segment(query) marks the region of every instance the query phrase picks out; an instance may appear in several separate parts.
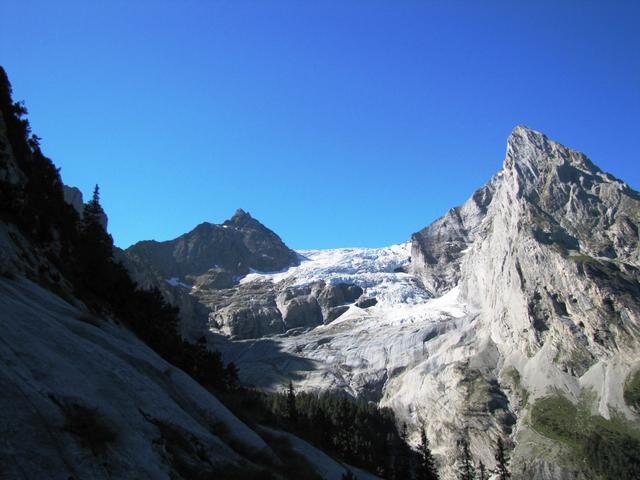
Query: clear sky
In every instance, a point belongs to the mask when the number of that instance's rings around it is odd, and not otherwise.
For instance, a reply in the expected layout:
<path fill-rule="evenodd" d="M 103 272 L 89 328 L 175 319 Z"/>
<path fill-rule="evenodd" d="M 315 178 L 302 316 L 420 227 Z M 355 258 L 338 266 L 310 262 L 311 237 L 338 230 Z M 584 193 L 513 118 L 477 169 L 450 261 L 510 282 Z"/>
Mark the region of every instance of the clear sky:
<path fill-rule="evenodd" d="M 469 196 L 501 167 L 507 136 L 515 124 L 525 124 L 587 154 L 597 165 L 640 188 L 640 1 L 386 1 L 365 0 L 303 1 L 195 1 L 191 0 L 19 1 L 0 0 L 0 60 L 13 82 L 15 98 L 25 100 L 34 132 L 43 138 L 43 150 L 61 168 L 64 181 L 88 193 L 99 182 L 115 242 L 123 247 L 142 239 L 170 239 L 205 221 L 222 222 L 240 206 L 278 233 L 291 247 L 381 246 L 402 241 Z"/>

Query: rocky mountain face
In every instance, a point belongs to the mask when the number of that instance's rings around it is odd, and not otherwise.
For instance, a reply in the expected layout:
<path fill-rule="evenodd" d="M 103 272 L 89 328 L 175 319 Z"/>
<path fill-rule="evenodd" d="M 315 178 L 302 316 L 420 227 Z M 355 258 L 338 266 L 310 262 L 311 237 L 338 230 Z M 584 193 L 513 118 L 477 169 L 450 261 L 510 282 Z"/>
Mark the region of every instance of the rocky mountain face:
<path fill-rule="evenodd" d="M 412 269 L 434 293 L 457 282 L 463 300 L 475 317 L 477 337 L 461 370 L 461 381 L 484 382 L 490 402 L 501 403 L 510 416 L 496 419 L 504 430 L 514 415 L 514 463 L 534 478 L 568 478 L 580 469 L 574 451 L 561 444 L 551 447 L 536 429 L 551 428 L 536 416 L 536 405 L 549 405 L 554 397 L 566 398 L 588 411 L 607 419 L 620 416 L 631 424 L 638 425 L 638 414 L 623 400 L 625 387 L 639 366 L 640 338 L 640 291 L 638 229 L 640 222 L 640 196 L 623 182 L 601 171 L 582 154 L 567 148 L 530 129 L 518 126 L 510 135 L 503 170 L 467 202 L 412 238 Z M 471 418 L 465 423 L 477 432 L 472 445 L 480 454 L 487 439 L 482 433 L 483 422 Z M 487 408 L 492 415 L 501 409 Z"/>
<path fill-rule="evenodd" d="M 183 282 L 215 288 L 225 288 L 235 284 L 238 277 L 246 275 L 251 271 L 270 271 L 279 270 L 298 264 L 297 254 L 284 245 L 278 236 L 240 208 L 232 218 L 221 224 L 202 223 L 189 232 L 173 240 L 161 242 L 153 241 L 141 241 L 125 250 L 125 256 L 132 265 L 132 270 L 141 284 L 145 285 L 155 280 L 161 280 L 174 278 Z"/>
<path fill-rule="evenodd" d="M 210 311 L 207 300 L 194 297 L 190 293 L 227 291 L 223 298 L 216 297 L 216 306 L 219 300 L 228 299 L 230 289 L 238 283 L 238 279 L 253 271 L 271 271 L 284 269 L 299 264 L 298 255 L 286 246 L 278 236 L 242 209 L 238 209 L 230 219 L 221 224 L 202 223 L 189 232 L 173 240 L 160 242 L 154 241 L 141 241 L 125 250 L 117 250 L 116 256 L 127 268 L 136 282 L 144 288 L 157 287 L 170 303 L 180 308 L 182 335 L 191 338 L 197 338 L 202 335 L 203 326 L 208 322 Z M 247 323 L 255 323 L 253 330 L 245 325 L 241 329 L 245 335 L 259 335 L 281 331 L 282 322 L 270 316 L 269 301 L 265 300 L 238 314 Z"/>
<path fill-rule="evenodd" d="M 607 478 L 615 462 L 636 468 L 640 459 L 623 449 L 638 446 L 639 408 L 631 401 L 640 366 L 640 280 L 639 259 L 640 195 L 621 181 L 601 171 L 587 157 L 525 127 L 516 127 L 509 138 L 503 169 L 467 201 L 413 236 L 409 243 L 382 249 L 348 249 L 300 252 L 301 263 L 278 272 L 284 265 L 256 272 L 234 271 L 236 284 L 186 281 L 220 260 L 205 261 L 198 270 L 161 270 L 163 282 L 181 274 L 185 282 L 174 286 L 203 309 L 202 316 L 191 324 L 192 333 L 210 332 L 210 342 L 238 365 L 244 381 L 266 389 L 278 389 L 291 378 L 302 389 L 341 391 L 389 406 L 409 425 L 415 442 L 417 427 L 425 426 L 446 478 L 453 478 L 456 467 L 456 443 L 462 435 L 469 437 L 474 457 L 493 466 L 493 444 L 502 436 L 510 449 L 514 478 Z M 568 426 L 561 426 L 565 418 L 582 418 Z M 617 470 L 620 478 L 630 478 L 627 471 Z M 595 443 L 600 452 L 590 450 Z"/>

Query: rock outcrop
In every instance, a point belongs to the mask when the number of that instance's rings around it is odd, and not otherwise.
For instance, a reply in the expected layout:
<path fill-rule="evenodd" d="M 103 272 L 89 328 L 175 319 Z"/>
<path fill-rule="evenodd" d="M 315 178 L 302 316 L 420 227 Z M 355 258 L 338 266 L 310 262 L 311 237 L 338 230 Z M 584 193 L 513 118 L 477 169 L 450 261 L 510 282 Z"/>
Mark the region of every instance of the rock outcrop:
<path fill-rule="evenodd" d="M 229 289 L 194 288 L 190 295 L 200 306 L 208 311 L 208 326 L 236 339 L 259 338 L 283 333 L 296 329 L 308 329 L 329 323 L 337 318 L 348 309 L 348 304 L 352 304 L 362 293 L 362 289 L 356 285 L 344 283 L 328 284 L 323 281 L 318 281 L 303 285 L 291 285 L 287 282 L 256 281 L 258 282 L 244 282 Z"/>

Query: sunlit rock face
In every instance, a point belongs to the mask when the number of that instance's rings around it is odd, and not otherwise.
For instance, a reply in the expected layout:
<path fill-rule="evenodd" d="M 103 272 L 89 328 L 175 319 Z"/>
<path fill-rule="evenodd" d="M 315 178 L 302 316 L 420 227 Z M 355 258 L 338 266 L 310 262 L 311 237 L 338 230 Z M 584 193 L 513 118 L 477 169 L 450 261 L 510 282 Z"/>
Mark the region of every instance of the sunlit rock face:
<path fill-rule="evenodd" d="M 300 251 L 297 265 L 239 275 L 229 284 L 194 280 L 170 287 L 207 313 L 190 324 L 193 335 L 209 332 L 210 342 L 239 366 L 242 380 L 261 388 L 280 390 L 291 378 L 301 390 L 328 390 L 365 398 L 393 408 L 400 420 L 408 424 L 412 441 L 418 441 L 417 428 L 424 425 L 445 477 L 454 478 L 457 439 L 469 436 L 473 455 L 490 467 L 494 464 L 493 447 L 499 435 L 507 440 L 516 479 L 595 478 L 590 468 L 576 459 L 562 442 L 552 440 L 537 430 L 532 413 L 549 395 L 565 398 L 584 411 L 638 425 L 640 418 L 625 401 L 623 391 L 630 375 L 640 367 L 640 282 L 638 232 L 640 221 L 640 196 L 625 183 L 601 171 L 582 154 L 565 147 L 526 127 L 516 127 L 509 138 L 503 168 L 466 202 L 411 237 L 408 243 L 385 248 Z"/>
<path fill-rule="evenodd" d="M 576 402 L 590 395 L 589 409 L 607 418 L 619 411 L 634 423 L 638 420 L 622 399 L 623 385 L 630 371 L 638 366 L 640 303 L 638 233 L 640 218 L 640 196 L 623 182 L 601 171 L 584 156 L 524 127 L 516 127 L 509 138 L 503 169 L 467 202 L 413 237 L 412 270 L 435 292 L 456 282 L 462 300 L 477 317 L 473 344 L 462 370 L 467 377 L 484 380 L 482 386 L 472 381 L 466 408 L 471 409 L 479 387 L 491 393 L 483 411 L 495 417 L 495 428 L 510 434 L 515 443 L 514 466 L 534 478 L 569 478 L 581 467 L 562 460 L 562 447 L 532 449 L 526 442 L 546 443 L 528 428 L 527 417 L 536 399 L 557 392 Z M 462 415 L 469 430 L 474 451 L 490 465 L 489 439 L 478 415 Z M 449 264 L 441 259 L 451 251 Z M 445 263 L 447 268 L 438 270 L 438 263 Z M 432 250 L 427 247 L 445 240 Z M 492 410 L 498 405 L 506 409 Z M 539 461 L 529 457 L 542 456 Z"/>

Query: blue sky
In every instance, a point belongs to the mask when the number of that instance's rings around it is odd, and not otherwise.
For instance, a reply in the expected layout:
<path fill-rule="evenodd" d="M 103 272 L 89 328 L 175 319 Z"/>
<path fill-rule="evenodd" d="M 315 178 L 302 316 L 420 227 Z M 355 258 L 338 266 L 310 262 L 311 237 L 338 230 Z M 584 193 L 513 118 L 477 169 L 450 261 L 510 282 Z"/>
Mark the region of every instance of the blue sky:
<path fill-rule="evenodd" d="M 640 187 L 639 148 L 640 131 L 640 1 L 560 1 L 328 1 L 324 2 L 288 1 L 40 1 L 0 2 L 0 60 L 13 82 L 15 99 L 25 99 L 34 132 L 43 138 L 43 149 L 61 169 L 65 183 L 80 187 L 86 194 L 99 182 L 116 245 L 125 246 L 142 239 L 170 239 L 205 221 L 222 222 L 240 206 L 278 233 L 292 247 L 380 246 L 402 241 L 466 198 L 501 168 L 508 134 L 516 124 L 525 124 L 587 154 L 594 162 L 636 188 Z"/>

